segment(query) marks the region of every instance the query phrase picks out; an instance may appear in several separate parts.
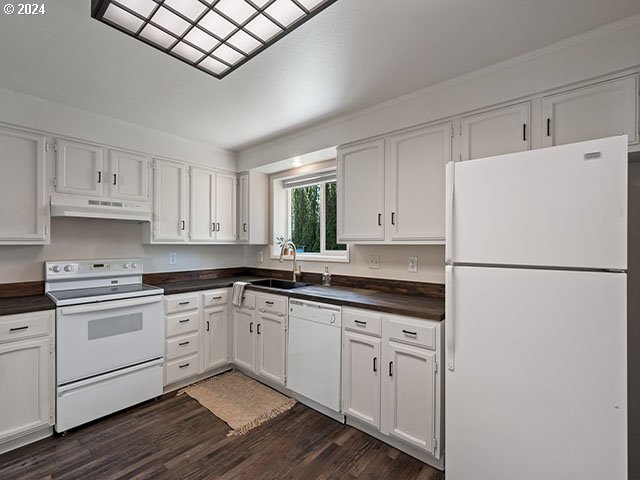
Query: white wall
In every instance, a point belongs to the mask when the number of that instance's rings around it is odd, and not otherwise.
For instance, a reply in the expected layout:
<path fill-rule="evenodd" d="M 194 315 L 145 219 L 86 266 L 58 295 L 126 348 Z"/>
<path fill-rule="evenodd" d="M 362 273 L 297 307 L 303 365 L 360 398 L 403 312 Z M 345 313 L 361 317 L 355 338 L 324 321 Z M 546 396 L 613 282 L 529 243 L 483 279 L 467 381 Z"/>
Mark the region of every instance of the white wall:
<path fill-rule="evenodd" d="M 103 220 L 54 218 L 51 227 L 51 245 L 39 246 L 0 246 L 0 283 L 35 281 L 43 279 L 43 262 L 47 260 L 117 258 L 131 257 L 136 258 L 143 258 L 145 273 L 164 271 L 178 271 L 242 266 L 244 261 L 243 246 L 218 246 L 142 245 L 142 224 Z M 169 265 L 169 252 L 177 253 L 177 265 Z"/>
<path fill-rule="evenodd" d="M 230 151 L 199 143 L 169 134 L 89 112 L 0 87 L 0 122 L 97 143 L 175 159 L 235 171 L 236 169 L 236 154 Z"/>
<path fill-rule="evenodd" d="M 239 169 L 246 170 L 255 167 L 395 130 L 448 117 L 529 96 L 534 94 L 635 67 L 640 64 L 640 15 L 638 15 L 542 49 L 384 103 L 253 147 L 239 153 Z M 541 126 L 534 123 L 532 128 L 541 135 Z"/>

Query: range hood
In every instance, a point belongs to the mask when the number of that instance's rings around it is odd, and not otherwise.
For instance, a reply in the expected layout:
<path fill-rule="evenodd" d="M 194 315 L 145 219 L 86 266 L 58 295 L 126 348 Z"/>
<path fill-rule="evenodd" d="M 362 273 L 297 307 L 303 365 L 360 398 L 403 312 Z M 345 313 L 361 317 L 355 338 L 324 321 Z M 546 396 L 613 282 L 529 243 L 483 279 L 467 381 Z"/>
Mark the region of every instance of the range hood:
<path fill-rule="evenodd" d="M 105 219 L 144 222 L 151 222 L 151 207 L 150 202 L 140 202 L 107 198 L 105 197 L 87 197 L 74 195 L 56 194 L 52 194 L 50 198 L 51 214 L 52 217 L 71 217 Z"/>

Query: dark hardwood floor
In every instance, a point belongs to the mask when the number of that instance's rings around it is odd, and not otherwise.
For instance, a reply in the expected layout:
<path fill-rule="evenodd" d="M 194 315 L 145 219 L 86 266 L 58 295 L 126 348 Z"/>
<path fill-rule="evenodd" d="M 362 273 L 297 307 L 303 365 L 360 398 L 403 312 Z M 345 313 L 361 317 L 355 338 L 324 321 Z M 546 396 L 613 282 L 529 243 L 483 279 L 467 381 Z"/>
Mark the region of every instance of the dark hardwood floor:
<path fill-rule="evenodd" d="M 395 449 L 355 429 L 338 423 L 300 404 L 273 420 L 241 437 L 227 437 L 228 426 L 187 395 L 175 396 L 168 395 L 71 431 L 67 436 L 50 438 L 0 456 L 0 479 L 22 480 L 47 479 L 252 479 L 394 479 L 444 480 L 442 473 Z"/>

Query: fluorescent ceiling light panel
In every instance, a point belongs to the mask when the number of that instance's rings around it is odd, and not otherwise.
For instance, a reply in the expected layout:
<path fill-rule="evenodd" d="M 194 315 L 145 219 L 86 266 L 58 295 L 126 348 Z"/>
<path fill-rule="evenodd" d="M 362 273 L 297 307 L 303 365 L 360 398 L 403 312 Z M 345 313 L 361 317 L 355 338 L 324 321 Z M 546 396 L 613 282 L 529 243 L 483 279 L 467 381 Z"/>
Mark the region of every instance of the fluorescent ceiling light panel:
<path fill-rule="evenodd" d="M 246 24 L 246 29 L 264 41 L 268 40 L 278 33 L 282 31 L 274 22 L 270 20 L 266 17 L 264 15 L 260 14 L 249 22 Z"/>
<path fill-rule="evenodd" d="M 198 0 L 165 0 L 163 4 L 169 7 L 192 20 L 197 20 L 200 15 L 208 8 L 202 3 Z"/>
<path fill-rule="evenodd" d="M 153 0 L 118 0 L 118 3 L 122 6 L 144 17 L 148 17 L 151 12 L 156 8 L 158 4 Z"/>
<path fill-rule="evenodd" d="M 151 42 L 164 48 L 168 48 L 176 42 L 176 38 L 172 36 L 152 25 L 150 24 L 145 26 L 140 35 L 144 38 Z"/>
<path fill-rule="evenodd" d="M 338 0 L 91 0 L 92 17 L 217 78 L 222 78 Z"/>
<path fill-rule="evenodd" d="M 277 0 L 266 8 L 265 12 L 285 27 L 287 27 L 293 23 L 298 19 L 305 15 L 305 12 L 300 8 L 291 0 Z"/>
<path fill-rule="evenodd" d="M 222 13 L 238 24 L 245 22 L 250 17 L 257 14 L 257 10 L 252 6 L 243 0 L 221 0 L 215 4 L 215 9 Z"/>

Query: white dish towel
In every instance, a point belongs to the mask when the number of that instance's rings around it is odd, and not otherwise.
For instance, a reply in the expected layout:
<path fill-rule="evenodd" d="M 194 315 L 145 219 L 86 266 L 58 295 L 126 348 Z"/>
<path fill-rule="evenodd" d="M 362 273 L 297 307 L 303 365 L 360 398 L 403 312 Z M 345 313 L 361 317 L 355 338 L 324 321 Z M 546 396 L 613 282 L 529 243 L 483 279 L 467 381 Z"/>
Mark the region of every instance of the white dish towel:
<path fill-rule="evenodd" d="M 232 298 L 232 304 L 235 306 L 242 306 L 243 297 L 244 293 L 245 287 L 251 283 L 247 282 L 242 282 L 238 281 L 233 283 Z"/>

